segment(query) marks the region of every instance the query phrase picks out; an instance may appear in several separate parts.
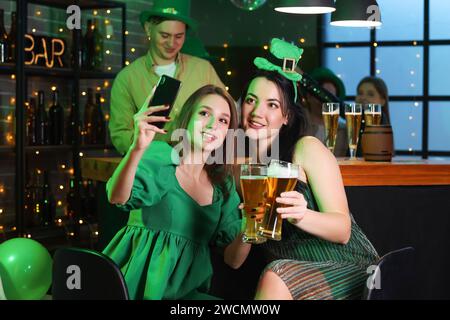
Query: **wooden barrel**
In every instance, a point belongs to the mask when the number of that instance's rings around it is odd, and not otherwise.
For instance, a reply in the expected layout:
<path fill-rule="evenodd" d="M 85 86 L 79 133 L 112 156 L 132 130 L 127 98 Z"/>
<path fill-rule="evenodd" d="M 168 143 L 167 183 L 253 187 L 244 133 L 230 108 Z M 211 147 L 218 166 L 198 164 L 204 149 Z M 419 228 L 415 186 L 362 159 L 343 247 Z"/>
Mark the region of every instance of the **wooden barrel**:
<path fill-rule="evenodd" d="M 393 154 L 393 133 L 391 125 L 374 125 L 372 126 L 366 126 L 364 131 L 362 135 L 362 139 L 361 143 L 363 156 L 366 161 L 391 161 Z"/>

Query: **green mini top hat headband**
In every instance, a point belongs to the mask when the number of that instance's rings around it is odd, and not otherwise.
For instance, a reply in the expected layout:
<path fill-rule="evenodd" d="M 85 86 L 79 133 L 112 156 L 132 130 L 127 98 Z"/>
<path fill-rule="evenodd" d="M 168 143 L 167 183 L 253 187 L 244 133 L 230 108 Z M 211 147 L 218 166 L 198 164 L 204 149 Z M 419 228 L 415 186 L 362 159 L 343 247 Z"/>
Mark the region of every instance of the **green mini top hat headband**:
<path fill-rule="evenodd" d="M 291 80 L 293 83 L 295 95 L 294 101 L 297 102 L 297 82 L 301 81 L 302 77 L 300 74 L 295 71 L 297 65 L 302 56 L 303 50 L 294 45 L 274 37 L 271 41 L 270 50 L 271 54 L 280 60 L 281 66 L 273 63 L 266 58 L 258 57 L 254 59 L 254 63 L 257 68 L 268 71 L 277 71 L 281 75 L 289 80 Z"/>

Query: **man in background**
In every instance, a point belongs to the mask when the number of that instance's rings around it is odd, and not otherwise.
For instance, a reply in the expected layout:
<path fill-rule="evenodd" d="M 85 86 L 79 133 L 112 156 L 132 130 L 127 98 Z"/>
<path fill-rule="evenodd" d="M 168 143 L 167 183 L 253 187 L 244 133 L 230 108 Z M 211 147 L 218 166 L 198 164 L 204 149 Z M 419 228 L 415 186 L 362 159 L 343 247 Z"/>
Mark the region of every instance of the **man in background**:
<path fill-rule="evenodd" d="M 140 21 L 149 40 L 149 49 L 146 55 L 139 58 L 119 72 L 114 81 L 111 94 L 111 115 L 109 126 L 112 143 L 121 154 L 125 154 L 132 143 L 134 130 L 133 117 L 138 111 L 162 75 L 166 75 L 180 80 L 182 85 L 174 105 L 169 116 L 172 120 L 176 118 L 183 104 L 191 94 L 204 85 L 211 84 L 225 88 L 211 64 L 206 60 L 186 54 L 180 52 L 184 44 L 187 31 L 194 31 L 198 25 L 190 16 L 190 0 L 154 0 L 152 10 L 144 11 L 140 14 Z M 165 125 L 164 129 L 170 130 L 170 122 Z"/>

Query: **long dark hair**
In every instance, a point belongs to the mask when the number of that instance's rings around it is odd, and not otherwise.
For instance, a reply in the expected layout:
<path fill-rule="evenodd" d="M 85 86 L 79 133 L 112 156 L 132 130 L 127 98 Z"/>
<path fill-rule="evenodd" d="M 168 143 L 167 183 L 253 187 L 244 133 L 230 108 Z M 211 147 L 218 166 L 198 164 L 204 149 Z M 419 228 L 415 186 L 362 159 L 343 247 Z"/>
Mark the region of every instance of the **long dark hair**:
<path fill-rule="evenodd" d="M 376 77 L 369 76 L 364 78 L 359 82 L 359 83 L 357 87 L 357 93 L 358 93 L 361 86 L 365 83 L 371 83 L 375 88 L 380 96 L 385 100 L 385 104 L 383 108 L 384 113 L 386 117 L 387 123 L 390 124 L 389 103 L 389 99 L 388 88 L 385 82 L 380 78 Z"/>
<path fill-rule="evenodd" d="M 295 101 L 294 83 L 275 71 L 258 70 L 247 84 L 241 98 L 242 104 L 244 103 L 251 83 L 255 78 L 264 78 L 275 84 L 278 90 L 281 100 L 281 109 L 283 116 L 287 116 L 288 122 L 287 124 L 282 126 L 279 133 L 280 149 L 280 160 L 288 161 L 292 161 L 293 153 L 295 146 L 299 139 L 307 135 L 309 123 L 307 114 L 304 107 Z M 298 91 L 297 101 L 301 101 L 300 90 L 296 90 Z"/>
<path fill-rule="evenodd" d="M 207 85 L 200 88 L 192 94 L 184 104 L 179 114 L 174 121 L 171 131 L 165 135 L 165 141 L 173 147 L 179 142 L 170 140 L 172 132 L 178 129 L 187 129 L 189 123 L 194 113 L 196 106 L 203 97 L 210 95 L 217 95 L 223 98 L 228 104 L 230 112 L 229 130 L 236 130 L 238 126 L 237 113 L 234 100 L 227 91 L 219 87 L 212 85 Z M 211 183 L 220 187 L 226 198 L 228 195 L 228 191 L 226 185 L 228 176 L 231 176 L 232 171 L 230 166 L 226 164 L 227 155 L 226 154 L 226 148 L 228 136 L 227 136 L 222 145 L 222 153 L 224 157 L 222 164 L 212 163 L 214 164 L 205 164 L 205 170 Z M 184 143 L 189 140 L 184 135 L 183 141 Z"/>

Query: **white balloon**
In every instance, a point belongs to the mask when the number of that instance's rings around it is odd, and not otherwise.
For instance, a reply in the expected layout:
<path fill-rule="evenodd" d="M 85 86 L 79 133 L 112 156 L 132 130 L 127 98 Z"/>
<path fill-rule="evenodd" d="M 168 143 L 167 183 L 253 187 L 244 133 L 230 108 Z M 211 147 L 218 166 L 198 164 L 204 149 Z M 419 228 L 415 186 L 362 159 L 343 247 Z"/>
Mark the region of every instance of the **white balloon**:
<path fill-rule="evenodd" d="M 244 10 L 248 11 L 252 11 L 257 9 L 264 5 L 267 1 L 268 0 L 231 0 L 232 3 L 237 7 Z"/>

